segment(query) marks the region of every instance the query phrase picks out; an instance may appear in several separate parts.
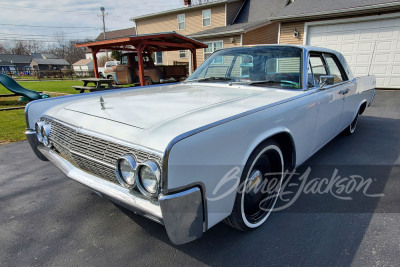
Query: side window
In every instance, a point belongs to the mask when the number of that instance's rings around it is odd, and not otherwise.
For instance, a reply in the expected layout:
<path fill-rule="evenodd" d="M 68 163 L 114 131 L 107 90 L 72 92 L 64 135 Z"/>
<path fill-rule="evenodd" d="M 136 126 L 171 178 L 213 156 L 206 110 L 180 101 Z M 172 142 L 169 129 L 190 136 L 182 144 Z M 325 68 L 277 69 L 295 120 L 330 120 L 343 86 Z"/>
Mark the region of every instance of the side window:
<path fill-rule="evenodd" d="M 121 64 L 122 64 L 126 65 L 128 62 L 128 56 L 124 55 L 126 56 L 122 56 L 121 60 Z"/>
<path fill-rule="evenodd" d="M 345 80 L 346 80 L 346 78 L 343 74 L 333 55 L 328 54 L 324 54 L 326 60 L 330 73 L 330 75 L 334 76 L 334 83 L 339 83 Z"/>
<path fill-rule="evenodd" d="M 309 76 L 309 84 L 313 84 L 315 86 L 319 86 L 319 81 L 321 76 L 325 75 L 329 75 L 328 74 L 326 67 L 322 58 L 320 54 L 311 54 L 310 57 L 310 61 L 311 71 L 312 77 Z"/>
<path fill-rule="evenodd" d="M 178 26 L 178 30 L 185 30 L 185 14 L 181 14 L 177 15 Z"/>

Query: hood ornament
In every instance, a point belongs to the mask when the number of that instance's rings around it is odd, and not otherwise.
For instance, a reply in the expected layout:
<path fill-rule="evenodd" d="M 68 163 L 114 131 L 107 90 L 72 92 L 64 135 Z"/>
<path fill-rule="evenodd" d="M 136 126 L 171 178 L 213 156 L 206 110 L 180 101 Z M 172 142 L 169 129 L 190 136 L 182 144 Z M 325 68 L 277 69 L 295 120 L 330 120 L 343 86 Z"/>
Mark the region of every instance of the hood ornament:
<path fill-rule="evenodd" d="M 100 102 L 99 100 L 101 107 L 101 109 L 104 110 L 105 108 L 105 102 L 102 96 L 100 96 Z"/>

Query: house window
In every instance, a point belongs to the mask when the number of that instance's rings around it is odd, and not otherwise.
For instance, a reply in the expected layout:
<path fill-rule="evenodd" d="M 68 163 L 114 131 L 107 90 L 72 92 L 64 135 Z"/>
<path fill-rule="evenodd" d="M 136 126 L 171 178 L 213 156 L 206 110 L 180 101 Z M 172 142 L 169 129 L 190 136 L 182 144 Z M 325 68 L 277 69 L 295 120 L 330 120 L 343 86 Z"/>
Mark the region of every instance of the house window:
<path fill-rule="evenodd" d="M 161 52 L 155 52 L 153 55 L 153 60 L 155 64 L 163 64 L 163 53 Z"/>
<path fill-rule="evenodd" d="M 186 52 L 186 50 L 179 50 L 179 58 L 186 58 L 187 57 Z"/>
<path fill-rule="evenodd" d="M 216 41 L 212 42 L 205 42 L 206 46 L 207 45 L 209 46 L 206 48 L 204 48 L 204 60 L 205 60 L 215 51 L 223 48 L 223 41 Z M 223 58 L 221 56 L 220 58 L 216 58 L 213 63 L 221 63 L 223 62 Z"/>
<path fill-rule="evenodd" d="M 203 10 L 202 12 L 203 26 L 211 26 L 211 9 L 206 9 L 208 10 Z"/>
<path fill-rule="evenodd" d="M 185 14 L 180 14 L 177 16 L 178 24 L 178 30 L 185 30 Z"/>

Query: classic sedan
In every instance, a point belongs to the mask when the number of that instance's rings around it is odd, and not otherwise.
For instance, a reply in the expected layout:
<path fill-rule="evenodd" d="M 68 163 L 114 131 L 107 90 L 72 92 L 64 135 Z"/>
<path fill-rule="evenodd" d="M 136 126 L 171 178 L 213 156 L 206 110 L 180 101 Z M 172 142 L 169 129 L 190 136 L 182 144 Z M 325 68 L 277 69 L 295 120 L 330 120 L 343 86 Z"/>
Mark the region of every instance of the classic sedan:
<path fill-rule="evenodd" d="M 35 154 L 42 160 L 49 160 L 71 178 L 87 186 L 102 196 L 137 213 L 164 225 L 171 241 L 176 244 L 183 244 L 201 237 L 206 230 L 223 221 L 235 228 L 245 231 L 259 227 L 267 220 L 274 208 L 281 188 L 284 171 L 296 168 L 338 134 L 352 134 L 356 129 L 358 118 L 371 103 L 375 92 L 375 80 L 373 76 L 354 78 L 344 58 L 340 53 L 323 48 L 286 45 L 261 45 L 223 49 L 215 52 L 183 83 L 106 91 L 34 101 L 26 107 L 27 137 Z M 261 185 L 273 181 L 266 191 Z"/>

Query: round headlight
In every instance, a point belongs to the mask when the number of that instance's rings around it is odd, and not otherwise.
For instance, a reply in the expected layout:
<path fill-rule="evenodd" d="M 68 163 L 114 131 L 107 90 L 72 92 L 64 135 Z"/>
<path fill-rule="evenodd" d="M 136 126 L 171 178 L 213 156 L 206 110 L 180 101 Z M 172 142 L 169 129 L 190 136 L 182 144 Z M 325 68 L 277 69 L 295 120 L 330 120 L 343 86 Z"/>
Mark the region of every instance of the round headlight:
<path fill-rule="evenodd" d="M 156 196 L 159 190 L 160 175 L 160 171 L 157 164 L 151 161 L 147 161 L 140 166 L 138 176 L 139 181 L 138 182 L 138 187 L 141 192 L 145 195 Z"/>
<path fill-rule="evenodd" d="M 49 138 L 50 132 L 50 124 L 43 124 L 41 127 L 41 129 L 42 143 L 46 146 L 50 147 L 51 146 Z"/>
<path fill-rule="evenodd" d="M 41 129 L 44 124 L 44 122 L 43 121 L 39 121 L 35 123 L 35 130 L 38 141 L 41 142 L 43 141 L 42 130 L 43 129 Z"/>
<path fill-rule="evenodd" d="M 121 185 L 122 185 L 127 188 L 131 188 L 134 187 L 135 183 L 135 179 L 136 167 L 137 165 L 135 159 L 131 156 L 128 155 L 118 159 L 116 166 L 116 174 L 117 178 Z"/>

